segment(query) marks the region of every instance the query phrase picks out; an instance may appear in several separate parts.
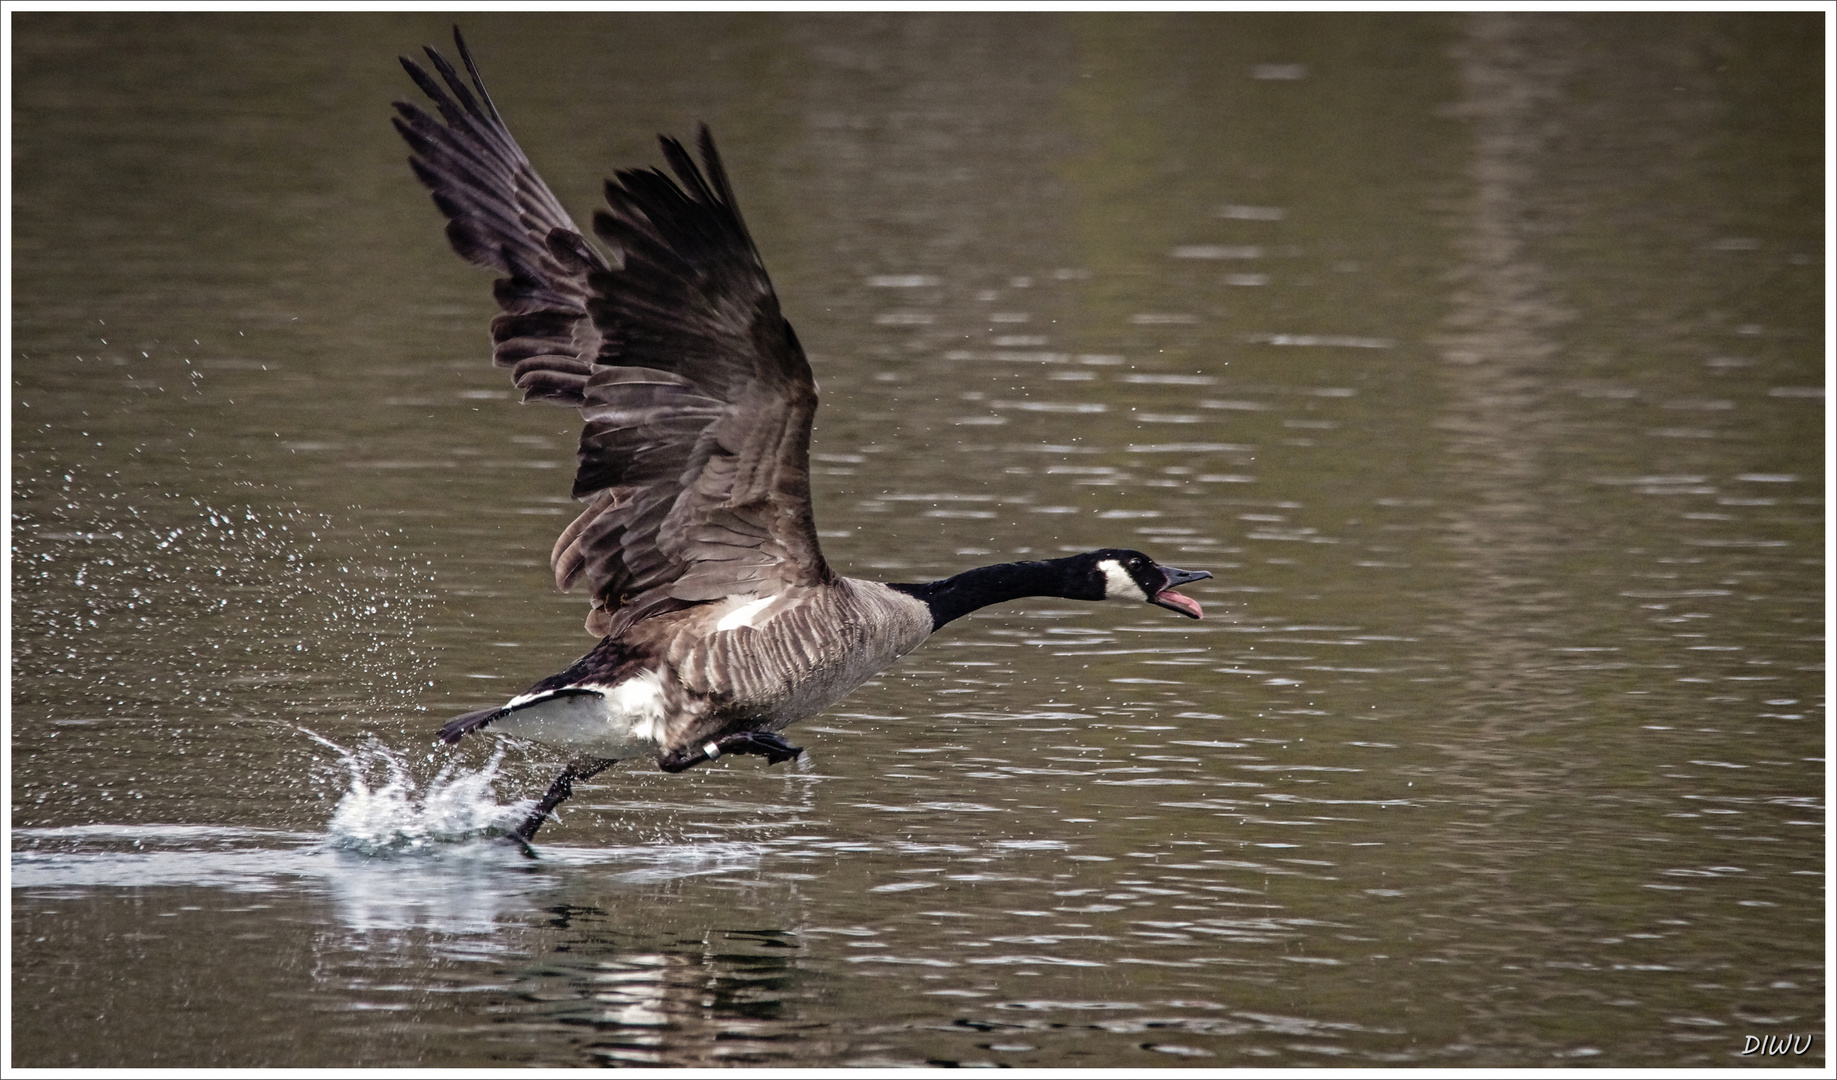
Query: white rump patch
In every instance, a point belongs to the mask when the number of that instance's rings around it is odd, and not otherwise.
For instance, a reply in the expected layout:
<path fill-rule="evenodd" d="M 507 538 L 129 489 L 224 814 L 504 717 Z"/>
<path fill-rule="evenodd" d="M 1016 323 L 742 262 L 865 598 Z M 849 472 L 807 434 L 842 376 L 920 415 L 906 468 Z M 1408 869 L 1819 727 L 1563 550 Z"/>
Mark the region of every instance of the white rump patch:
<path fill-rule="evenodd" d="M 743 605 L 729 612 L 718 621 L 715 628 L 716 632 L 727 631 L 742 627 L 752 627 L 754 618 L 778 598 L 769 596 Z"/>
<path fill-rule="evenodd" d="M 586 684 L 572 689 L 593 691 L 589 693 L 524 695 L 508 704 L 513 711 L 491 723 L 493 730 L 547 744 L 614 758 L 644 756 L 656 753 L 666 736 L 666 699 L 659 669 L 641 673 L 612 686 Z"/>
<path fill-rule="evenodd" d="M 1138 601 L 1145 601 L 1149 598 L 1141 586 L 1113 559 L 1103 559 L 1099 564 L 1106 577 L 1106 599 L 1118 599 Z"/>

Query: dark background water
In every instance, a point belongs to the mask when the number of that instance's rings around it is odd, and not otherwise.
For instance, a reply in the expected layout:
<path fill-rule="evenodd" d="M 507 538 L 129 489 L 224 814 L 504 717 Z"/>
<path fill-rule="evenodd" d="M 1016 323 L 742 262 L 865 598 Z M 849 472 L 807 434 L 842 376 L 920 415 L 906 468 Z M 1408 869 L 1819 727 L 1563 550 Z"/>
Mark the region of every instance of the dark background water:
<path fill-rule="evenodd" d="M 478 837 L 556 767 L 540 746 L 431 745 L 441 719 L 507 696 L 586 650 L 583 603 L 548 584 L 547 549 L 570 512 L 571 416 L 515 400 L 487 359 L 488 279 L 454 258 L 386 116 L 412 90 L 394 56 L 449 36 L 440 16 L 26 14 L 13 26 L 11 878 L 13 1063 L 18 1066 L 736 1064 L 1675 1066 L 1754 1063 L 1749 1037 L 1820 1037 L 1774 1063 L 1823 1064 L 1825 957 L 1823 30 L 1818 15 L 466 15 L 463 26 L 508 125 L 580 221 L 610 169 L 659 162 L 652 134 L 713 126 L 752 230 L 821 382 L 814 497 L 827 557 L 857 577 L 924 579 L 986 562 L 1122 543 L 1217 575 L 1192 589 L 1208 618 L 1051 600 L 970 617 L 794 735 L 809 759 L 771 769 L 750 758 L 667 777 L 639 764 L 585 787 L 531 860 Z"/>

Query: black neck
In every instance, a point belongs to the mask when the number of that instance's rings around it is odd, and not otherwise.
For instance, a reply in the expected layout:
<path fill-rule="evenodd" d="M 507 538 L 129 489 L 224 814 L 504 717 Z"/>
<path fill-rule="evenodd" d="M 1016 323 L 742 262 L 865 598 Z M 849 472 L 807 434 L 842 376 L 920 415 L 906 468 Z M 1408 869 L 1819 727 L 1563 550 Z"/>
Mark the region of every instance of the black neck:
<path fill-rule="evenodd" d="M 913 596 L 926 603 L 932 614 L 934 631 L 957 618 L 987 606 L 1025 597 L 1042 596 L 1089 600 L 1103 600 L 1103 588 L 1093 585 L 1088 572 L 1077 572 L 1073 565 L 1082 557 L 1075 556 L 1065 559 L 1006 563 L 980 567 L 942 580 L 920 584 L 889 584 L 891 588 Z"/>

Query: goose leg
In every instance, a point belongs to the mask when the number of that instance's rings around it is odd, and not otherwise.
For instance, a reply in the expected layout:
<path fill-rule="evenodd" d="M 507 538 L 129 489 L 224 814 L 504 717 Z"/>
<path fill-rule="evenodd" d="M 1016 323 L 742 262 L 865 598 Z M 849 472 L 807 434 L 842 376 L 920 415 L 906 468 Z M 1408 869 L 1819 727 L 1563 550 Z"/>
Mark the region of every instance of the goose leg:
<path fill-rule="evenodd" d="M 658 758 L 659 768 L 666 772 L 679 772 L 705 761 L 710 761 L 725 754 L 755 754 L 766 756 L 769 765 L 792 759 L 803 753 L 803 749 L 792 744 L 775 734 L 763 732 L 740 732 L 709 742 L 698 748 L 676 751 Z"/>
<path fill-rule="evenodd" d="M 616 759 L 583 758 L 569 763 L 552 783 L 542 799 L 527 818 L 504 839 L 524 845 L 529 844 L 537 831 L 559 805 L 571 796 L 573 781 L 589 779 L 616 763 Z"/>

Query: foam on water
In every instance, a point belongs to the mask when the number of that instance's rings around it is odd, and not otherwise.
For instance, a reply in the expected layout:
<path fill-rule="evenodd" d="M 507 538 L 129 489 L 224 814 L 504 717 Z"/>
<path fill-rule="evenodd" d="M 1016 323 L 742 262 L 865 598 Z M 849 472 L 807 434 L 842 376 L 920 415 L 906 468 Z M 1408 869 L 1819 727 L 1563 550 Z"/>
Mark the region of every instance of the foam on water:
<path fill-rule="evenodd" d="M 423 785 L 417 784 L 403 758 L 373 740 L 360 750 L 349 750 L 302 728 L 308 736 L 337 753 L 350 773 L 350 784 L 328 824 L 328 838 L 335 847 L 367 854 L 395 852 L 498 835 L 520 822 L 533 808 L 534 800 L 524 799 L 500 805 L 492 788 L 504 753 L 501 747 L 481 769 L 449 764 Z M 372 779 L 381 771 L 381 781 Z"/>

